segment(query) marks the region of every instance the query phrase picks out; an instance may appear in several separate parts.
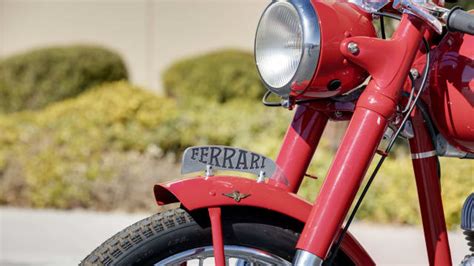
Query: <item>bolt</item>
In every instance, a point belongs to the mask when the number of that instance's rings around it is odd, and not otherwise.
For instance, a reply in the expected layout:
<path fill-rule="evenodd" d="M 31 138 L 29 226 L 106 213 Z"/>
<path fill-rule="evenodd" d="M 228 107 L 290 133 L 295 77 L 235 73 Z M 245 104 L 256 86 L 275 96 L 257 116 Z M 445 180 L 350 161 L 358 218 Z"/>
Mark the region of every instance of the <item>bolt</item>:
<path fill-rule="evenodd" d="M 347 48 L 350 53 L 354 55 L 358 54 L 360 50 L 359 49 L 358 44 L 354 42 L 349 42 L 347 46 Z"/>
<path fill-rule="evenodd" d="M 418 70 L 416 68 L 412 68 L 411 70 L 410 68 L 410 72 L 414 79 L 416 79 L 420 76 Z"/>

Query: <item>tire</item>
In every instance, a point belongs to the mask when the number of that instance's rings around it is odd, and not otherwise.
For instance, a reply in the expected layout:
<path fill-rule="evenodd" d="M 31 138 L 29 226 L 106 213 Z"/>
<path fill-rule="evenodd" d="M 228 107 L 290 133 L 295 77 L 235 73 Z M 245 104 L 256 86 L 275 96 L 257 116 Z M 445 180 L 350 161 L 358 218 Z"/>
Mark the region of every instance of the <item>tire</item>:
<path fill-rule="evenodd" d="M 80 265 L 151 265 L 181 252 L 201 247 L 212 246 L 212 239 L 210 225 L 207 210 L 201 210 L 190 213 L 180 207 L 150 216 L 128 227 L 115 235 L 98 247 L 82 261 Z M 285 216 L 264 210 L 244 207 L 228 207 L 222 209 L 222 222 L 225 246 L 229 245 L 252 248 L 267 252 L 291 263 L 295 252 L 295 247 L 303 224 Z M 341 250 L 334 263 L 341 265 L 350 265 L 353 264 Z"/>

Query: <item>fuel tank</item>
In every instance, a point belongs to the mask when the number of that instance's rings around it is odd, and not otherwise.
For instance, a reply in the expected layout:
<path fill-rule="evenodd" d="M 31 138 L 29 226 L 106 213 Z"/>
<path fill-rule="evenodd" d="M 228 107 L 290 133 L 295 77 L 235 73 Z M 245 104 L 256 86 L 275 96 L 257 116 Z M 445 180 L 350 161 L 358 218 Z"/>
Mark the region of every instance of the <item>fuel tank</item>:
<path fill-rule="evenodd" d="M 440 132 L 447 140 L 452 145 L 466 152 L 474 153 L 474 36 L 458 33 L 448 33 L 441 42 L 432 52 L 432 65 L 430 73 L 429 99 L 430 113 L 436 125 Z"/>

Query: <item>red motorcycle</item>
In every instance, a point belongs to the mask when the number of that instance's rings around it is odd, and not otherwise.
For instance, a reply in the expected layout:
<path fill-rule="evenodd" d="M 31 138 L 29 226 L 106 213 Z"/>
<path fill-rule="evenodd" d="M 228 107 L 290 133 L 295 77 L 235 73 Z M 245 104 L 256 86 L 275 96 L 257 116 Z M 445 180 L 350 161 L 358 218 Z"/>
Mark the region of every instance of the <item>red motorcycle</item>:
<path fill-rule="evenodd" d="M 296 110 L 276 161 L 247 150 L 223 146 L 208 146 L 190 147 L 183 153 L 182 174 L 195 173 L 195 177 L 154 186 L 154 192 L 158 205 L 179 203 L 179 207 L 151 216 L 123 230 L 101 245 L 84 260 L 82 264 L 128 264 L 181 265 L 211 263 L 218 265 L 375 265 L 374 261 L 348 230 L 367 190 L 398 137 L 405 137 L 409 141 L 430 265 L 452 265 L 441 196 L 438 155 L 470 159 L 474 158 L 474 16 L 459 8 L 445 9 L 442 0 L 351 0 L 347 1 L 297 0 L 273 0 L 263 13 L 257 29 L 255 43 L 255 61 L 262 80 L 268 90 L 263 99 L 264 104 Z M 296 195 L 327 123 L 331 120 L 351 120 L 314 205 Z M 474 252 L 474 193 L 467 198 L 463 211 L 462 226 Z M 380 159 L 357 201 L 356 195 L 375 153 L 380 154 Z M 391 38 L 385 40 L 384 19 L 401 20 Z M 474 265 L 474 256 L 467 255 L 461 265 Z M 280 102 L 267 102 L 271 92 L 281 97 Z M 379 38 L 373 24 L 378 19 L 382 25 Z M 251 174 L 257 178 L 243 177 L 237 173 Z M 349 209 L 355 201 L 355 206 L 349 215 Z"/>

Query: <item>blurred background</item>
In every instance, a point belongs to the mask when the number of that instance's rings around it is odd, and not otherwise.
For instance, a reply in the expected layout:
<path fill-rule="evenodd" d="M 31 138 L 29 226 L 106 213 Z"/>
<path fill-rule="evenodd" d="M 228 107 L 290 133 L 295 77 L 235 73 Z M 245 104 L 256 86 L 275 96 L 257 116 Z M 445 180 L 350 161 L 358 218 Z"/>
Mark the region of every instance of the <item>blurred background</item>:
<path fill-rule="evenodd" d="M 40 248 L 34 255 L 45 260 L 24 261 L 29 246 L 17 238 L 18 234 L 31 239 L 30 231 L 44 232 L 51 241 L 61 235 L 70 238 L 68 227 L 57 229 L 64 223 L 74 226 L 74 221 L 81 223 L 74 230 L 89 230 L 90 244 L 78 243 L 74 252 L 59 260 L 58 266 L 72 257 L 80 259 L 114 232 L 143 216 L 157 211 L 152 192 L 153 184 L 179 177 L 179 162 L 182 151 L 190 145 L 217 144 L 244 147 L 275 158 L 293 112 L 261 106 L 260 99 L 264 92 L 253 62 L 253 39 L 258 20 L 268 1 L 262 0 L 36 0 L 0 0 L 0 205 L 0 238 L 0 264 L 55 264 Z M 362 236 L 364 224 L 376 224 L 392 232 L 415 226 L 420 247 L 415 262 L 426 264 L 415 185 L 406 143 L 401 143 L 384 165 L 357 216 Z M 444 206 L 447 222 L 461 248 L 454 251 L 459 261 L 468 251 L 459 232 L 460 210 L 466 196 L 474 190 L 474 165 L 472 161 L 441 158 Z M 305 180 L 299 195 L 313 201 L 329 166 L 346 123 L 330 123 L 308 173 L 318 176 L 319 180 Z M 462 0 L 457 4 L 474 9 L 474 1 Z M 59 230 L 55 233 L 43 230 L 39 222 Z M 387 255 L 379 252 L 378 256 L 383 259 Z"/>

